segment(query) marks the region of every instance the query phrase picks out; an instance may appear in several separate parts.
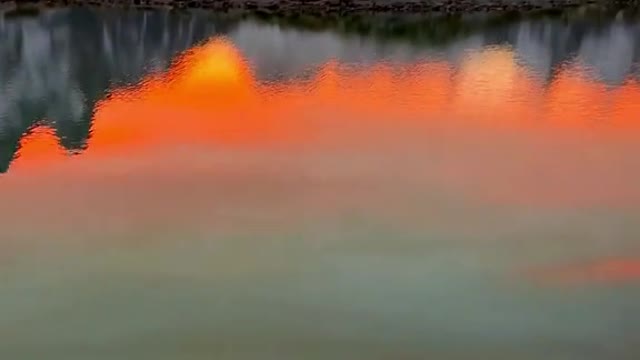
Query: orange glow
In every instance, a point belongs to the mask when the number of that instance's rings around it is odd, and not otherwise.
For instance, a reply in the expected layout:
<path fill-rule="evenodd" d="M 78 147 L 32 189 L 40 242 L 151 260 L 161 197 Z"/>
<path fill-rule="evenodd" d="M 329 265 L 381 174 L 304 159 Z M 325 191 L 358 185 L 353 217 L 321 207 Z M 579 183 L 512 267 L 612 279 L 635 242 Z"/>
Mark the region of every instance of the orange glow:
<path fill-rule="evenodd" d="M 48 164 L 55 163 L 66 158 L 64 150 L 59 144 L 54 130 L 45 126 L 37 126 L 27 133 L 20 141 L 20 146 L 15 159 L 12 164 L 12 169 L 18 170 L 27 169 L 31 171 L 37 170 L 42 167 Z"/>
<path fill-rule="evenodd" d="M 611 258 L 609 259 L 602 259 L 588 263 L 565 266 L 537 271 L 530 275 L 533 280 L 544 285 L 571 285 L 594 284 L 605 284 L 635 282 L 640 281 L 640 259 L 628 258 Z"/>
<path fill-rule="evenodd" d="M 458 70 L 445 62 L 424 62 L 398 67 L 382 63 L 363 68 L 349 67 L 334 61 L 324 64 L 310 79 L 263 83 L 257 80 L 246 60 L 229 41 L 218 38 L 188 51 L 178 57 L 168 72 L 149 76 L 138 85 L 115 90 L 96 105 L 88 148 L 78 161 L 99 156 L 115 158 L 124 155 L 128 158 L 173 150 L 186 146 L 210 149 L 279 149 L 301 158 L 307 150 L 357 153 L 361 159 L 364 153 L 378 161 L 395 151 L 400 158 L 391 162 L 400 165 L 410 160 L 409 171 L 420 180 L 439 181 L 443 188 L 492 201 L 571 205 L 616 204 L 640 204 L 640 195 L 632 169 L 638 134 L 629 129 L 638 129 L 640 88 L 635 81 L 610 89 L 591 77 L 579 66 L 564 66 L 556 74 L 549 85 L 538 79 L 517 63 L 512 49 L 493 48 L 469 54 Z M 44 148 L 41 142 L 49 144 L 52 153 L 60 153 L 47 132 L 47 141 L 27 135 L 22 142 L 23 151 L 10 172 L 22 170 L 27 163 L 42 164 L 45 158 L 29 148 Z M 58 163 L 64 157 L 50 156 L 45 161 Z M 77 167 L 80 174 L 88 168 Z"/>
<path fill-rule="evenodd" d="M 612 102 L 611 104 L 612 112 L 611 124 L 613 129 L 625 129 L 629 131 L 628 135 L 633 137 L 637 134 L 634 131 L 640 130 L 640 82 L 632 79 L 613 91 Z"/>
<path fill-rule="evenodd" d="M 381 63 L 365 70 L 346 68 L 335 62 L 324 65 L 311 80 L 261 84 L 256 81 L 247 63 L 228 41 L 215 39 L 182 55 L 168 74 L 150 77 L 137 88 L 116 91 L 97 106 L 94 129 L 95 134 L 90 143 L 90 152 L 116 146 L 141 146 L 146 143 L 188 142 L 231 143 L 263 143 L 267 141 L 302 141 L 317 130 L 305 120 L 323 116 L 328 124 L 335 115 L 368 121 L 361 126 L 373 126 L 375 122 L 393 120 L 398 127 L 409 119 L 420 119 L 423 123 L 447 120 L 453 118 L 466 119 L 464 126 L 471 126 L 473 121 L 485 119 L 493 124 L 530 131 L 541 126 L 562 131 L 588 130 L 614 104 L 618 104 L 617 121 L 629 123 L 640 99 L 637 86 L 629 85 L 612 91 L 581 73 L 579 68 L 566 68 L 561 70 L 547 89 L 517 64 L 511 51 L 506 49 L 492 49 L 470 55 L 456 76 L 447 64 L 433 63 L 416 64 L 400 70 Z"/>
<path fill-rule="evenodd" d="M 513 52 L 509 49 L 500 49 L 492 48 L 474 54 L 465 59 L 456 78 L 456 95 L 453 100 L 452 109 L 456 114 L 473 119 L 486 119 L 495 124 L 520 127 L 534 116 L 538 115 L 539 110 L 536 106 L 540 100 L 542 85 L 533 80 L 525 70 L 517 64 Z"/>
<path fill-rule="evenodd" d="M 242 58 L 233 45 L 226 41 L 221 39 L 216 39 L 189 52 L 182 58 L 181 63 L 187 65 L 179 80 L 184 82 L 186 86 L 193 85 L 192 90 L 196 91 L 212 89 L 201 89 L 202 80 L 215 79 L 215 83 L 224 87 L 241 85 L 245 85 L 251 80 L 249 72 Z"/>
<path fill-rule="evenodd" d="M 364 67 L 351 67 L 333 60 L 321 66 L 310 78 L 261 83 L 241 53 L 226 39 L 214 39 L 179 56 L 166 73 L 150 75 L 135 86 L 116 89 L 96 104 L 87 150 L 75 157 L 66 156 L 53 130 L 41 125 L 24 136 L 8 175 L 1 178 L 0 197 L 13 206 L 0 209 L 16 233 L 29 238 L 32 223 L 47 224 L 61 233 L 80 224 L 115 232 L 147 231 L 164 222 L 192 232 L 207 226 L 237 230 L 255 222 L 276 228 L 317 216 L 337 216 L 372 211 L 403 218 L 444 217 L 437 211 L 456 208 L 476 214 L 515 209 L 541 215 L 554 214 L 557 208 L 635 213 L 640 206 L 640 171 L 636 160 L 640 149 L 640 83 L 630 80 L 618 87 L 609 87 L 588 75 L 581 66 L 565 66 L 557 71 L 550 83 L 538 78 L 518 64 L 510 48 L 493 48 L 469 54 L 460 67 L 441 61 L 427 61 L 398 66 L 382 63 Z M 640 280 L 640 259 L 606 259 L 585 264 L 534 271 L 528 276 L 542 284 L 621 283 Z"/>
<path fill-rule="evenodd" d="M 222 142 L 238 140 L 257 141 L 269 131 L 270 124 L 258 117 L 260 99 L 257 95 L 249 69 L 237 52 L 229 43 L 223 40 L 215 40 L 189 51 L 176 62 L 173 71 L 168 74 L 149 78 L 138 88 L 116 91 L 97 105 L 94 123 L 94 135 L 90 141 L 88 153 L 93 153 L 111 149 L 128 150 L 153 145 L 218 141 Z"/>
<path fill-rule="evenodd" d="M 615 100 L 605 86 L 587 77 L 583 69 L 576 67 L 567 67 L 558 72 L 548 89 L 545 105 L 547 112 L 545 120 L 551 124 L 576 130 L 582 130 L 594 127 L 605 120 L 604 116 L 611 110 L 611 101 Z"/>

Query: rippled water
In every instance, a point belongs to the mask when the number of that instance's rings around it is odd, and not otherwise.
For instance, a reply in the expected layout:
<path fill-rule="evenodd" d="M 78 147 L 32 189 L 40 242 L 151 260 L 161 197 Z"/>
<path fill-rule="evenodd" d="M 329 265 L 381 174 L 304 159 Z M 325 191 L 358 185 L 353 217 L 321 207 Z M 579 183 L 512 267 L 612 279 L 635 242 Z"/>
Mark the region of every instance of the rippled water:
<path fill-rule="evenodd" d="M 0 267 L 0 359 L 637 359 L 640 349 L 640 23 L 632 12 L 606 13 L 584 9 L 554 16 L 514 17 L 495 16 L 314 19 L 241 18 L 198 12 L 182 13 L 105 10 L 56 9 L 31 17 L 0 17 Z"/>

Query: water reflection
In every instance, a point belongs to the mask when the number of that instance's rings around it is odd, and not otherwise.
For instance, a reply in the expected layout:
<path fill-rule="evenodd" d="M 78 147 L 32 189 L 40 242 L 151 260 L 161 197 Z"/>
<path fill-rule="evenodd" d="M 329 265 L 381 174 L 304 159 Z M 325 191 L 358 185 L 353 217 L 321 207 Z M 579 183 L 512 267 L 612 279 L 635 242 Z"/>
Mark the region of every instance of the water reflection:
<path fill-rule="evenodd" d="M 0 120 L 1 135 L 0 170 L 6 171 L 20 143 L 20 136 L 38 123 L 55 128 L 63 148 L 73 152 L 84 150 L 90 133 L 93 110 L 107 89 L 137 82 L 150 72 L 165 71 L 176 55 L 215 34 L 224 34 L 253 65 L 256 81 L 279 79 L 302 78 L 333 59 L 342 64 L 355 63 L 373 65 L 382 59 L 393 64 L 420 64 L 425 59 L 445 63 L 452 68 L 450 73 L 464 72 L 469 63 L 486 61 L 486 48 L 501 49 L 507 58 L 500 64 L 487 64 L 482 71 L 509 72 L 516 68 L 542 83 L 522 86 L 524 91 L 555 91 L 554 86 L 573 86 L 561 79 L 565 74 L 570 82 L 580 77 L 603 87 L 633 85 L 640 55 L 638 23 L 623 13 L 604 16 L 600 13 L 575 15 L 565 18 L 503 19 L 499 21 L 483 17 L 414 19 L 390 22 L 386 19 L 356 19 L 359 26 L 340 25 L 346 34 L 341 36 L 329 29 L 317 32 L 302 32 L 290 26 L 305 26 L 294 21 L 272 25 L 244 22 L 228 17 L 212 17 L 206 13 L 190 13 L 179 15 L 163 12 L 130 12 L 108 11 L 97 13 L 89 10 L 73 9 L 49 11 L 36 18 L 3 19 L 0 24 L 1 81 Z M 566 113 L 581 117 L 578 101 L 592 104 L 583 93 L 575 93 L 574 108 Z M 503 96 L 491 89 L 476 89 L 485 95 L 492 91 L 494 100 Z M 587 110 L 589 117 L 598 116 L 598 110 Z M 436 26 L 448 30 L 435 33 L 431 30 Z M 589 92 L 586 85 L 575 90 Z M 394 24 L 386 33 L 384 24 Z M 392 42 L 384 34 L 395 34 Z M 397 26 L 405 26 L 407 30 L 397 31 Z M 508 73 L 499 76 L 506 82 Z M 631 103 L 627 111 L 635 111 Z M 442 34 L 453 34 L 441 39 Z"/>
<path fill-rule="evenodd" d="M 541 358 L 551 353 L 583 358 L 633 358 L 638 342 L 638 213 L 640 83 L 635 74 L 637 25 L 613 18 L 598 26 L 543 18 L 501 23 L 430 45 L 405 39 L 385 40 L 374 34 L 340 36 L 331 31 L 310 32 L 256 22 L 234 22 L 222 30 L 202 13 L 184 17 L 162 13 L 93 13 L 84 33 L 74 30 L 77 12 L 65 10 L 22 22 L 2 23 L 1 52 L 23 54 L 2 73 L 0 138 L 7 171 L 0 180 L 2 232 L 0 273 L 5 279 L 0 306 L 0 348 L 20 358 L 45 354 L 50 358 L 89 357 L 99 353 L 155 359 L 180 357 L 187 348 L 196 356 L 229 356 L 235 358 L 348 358 L 384 356 L 422 359 L 428 356 L 467 359 L 475 357 Z M 98 55 L 95 71 L 73 68 L 75 49 L 87 46 Z M 24 55 L 30 47 L 21 38 L 41 39 L 37 51 L 59 52 L 52 63 Z M 52 23 L 67 29 L 59 36 L 48 30 Z M 72 36 L 88 36 L 82 42 L 64 42 Z M 605 47 L 607 52 L 576 50 Z M 145 25 L 164 29 L 146 32 Z"/>
<path fill-rule="evenodd" d="M 523 201 L 544 201 L 580 203 L 635 204 L 640 196 L 634 185 L 636 179 L 628 169 L 633 167 L 634 153 L 623 149 L 634 148 L 638 123 L 635 114 L 640 113 L 640 84 L 631 77 L 620 86 L 610 87 L 593 77 L 589 69 L 579 61 L 570 62 L 558 69 L 552 81 L 546 82 L 519 62 L 511 46 L 490 47 L 470 52 L 455 66 L 443 60 L 413 62 L 401 66 L 384 62 L 365 67 L 351 66 L 335 61 L 324 64 L 307 78 L 273 82 L 257 80 L 247 61 L 230 40 L 214 38 L 180 55 L 168 71 L 148 76 L 137 86 L 115 89 L 104 99 L 97 102 L 93 111 L 92 137 L 89 141 L 84 161 L 94 161 L 88 156 L 102 153 L 131 155 L 141 151 L 182 145 L 218 148 L 228 145 L 250 147 L 274 147 L 320 151 L 328 151 L 355 143 L 375 149 L 391 148 L 407 150 L 408 143 L 415 143 L 411 156 L 430 156 L 431 149 L 425 143 L 445 142 L 444 149 L 438 150 L 441 164 L 428 166 L 432 176 L 443 176 L 442 182 L 451 186 L 455 179 L 473 179 L 473 184 L 457 184 L 465 191 L 476 188 L 483 196 Z M 35 127 L 36 136 L 28 135 L 21 140 L 14 171 L 29 167 L 34 152 L 62 161 L 61 151 L 52 151 L 51 139 L 40 134 L 52 134 Z M 474 143 L 496 149 L 511 149 L 513 155 L 490 156 L 479 149 L 468 155 L 466 149 Z M 541 182 L 533 174 L 549 173 Z M 481 163 L 483 168 L 470 168 L 468 163 Z M 375 133 L 384 133 L 389 139 L 375 137 Z M 505 193 L 506 188 L 513 188 L 514 194 Z M 411 131 L 414 139 L 405 138 Z M 401 138 L 402 146 L 393 142 Z M 43 168 L 39 159 L 36 168 Z"/>

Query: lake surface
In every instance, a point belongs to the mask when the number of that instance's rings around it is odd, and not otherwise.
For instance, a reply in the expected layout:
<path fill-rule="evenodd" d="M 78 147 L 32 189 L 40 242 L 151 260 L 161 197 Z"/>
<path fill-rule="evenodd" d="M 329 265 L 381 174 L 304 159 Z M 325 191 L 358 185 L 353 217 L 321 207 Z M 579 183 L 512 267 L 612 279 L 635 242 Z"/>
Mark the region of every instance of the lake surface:
<path fill-rule="evenodd" d="M 640 23 L 636 14 L 583 9 L 551 16 L 380 17 L 335 19 L 242 17 L 195 12 L 54 9 L 30 17 L 3 16 L 0 22 L 0 359 L 638 359 L 640 348 Z"/>

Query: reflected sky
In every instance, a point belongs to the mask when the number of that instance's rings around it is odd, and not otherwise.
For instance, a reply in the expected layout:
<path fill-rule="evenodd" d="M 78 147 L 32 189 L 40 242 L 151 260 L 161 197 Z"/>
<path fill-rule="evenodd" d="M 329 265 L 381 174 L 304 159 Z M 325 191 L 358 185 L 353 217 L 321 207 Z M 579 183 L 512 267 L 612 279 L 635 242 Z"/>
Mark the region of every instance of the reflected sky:
<path fill-rule="evenodd" d="M 403 358 L 632 359 L 637 355 L 640 265 L 639 227 L 640 82 L 637 76 L 639 27 L 623 13 L 594 18 L 588 13 L 498 21 L 482 18 L 414 20 L 405 37 L 383 32 L 377 19 L 368 20 L 370 32 L 350 32 L 348 26 L 307 29 L 296 23 L 218 18 L 202 13 L 53 10 L 37 17 L 0 20 L 0 154 L 4 173 L 0 177 L 0 280 L 0 352 L 21 359 L 62 359 L 134 356 L 138 359 L 225 357 L 236 359 L 305 358 Z M 430 23 L 447 25 L 451 35 L 432 34 Z"/>

